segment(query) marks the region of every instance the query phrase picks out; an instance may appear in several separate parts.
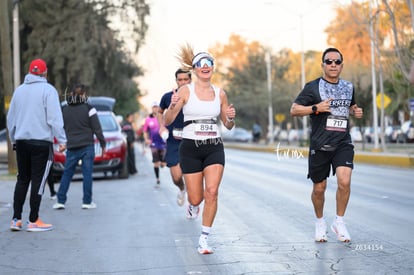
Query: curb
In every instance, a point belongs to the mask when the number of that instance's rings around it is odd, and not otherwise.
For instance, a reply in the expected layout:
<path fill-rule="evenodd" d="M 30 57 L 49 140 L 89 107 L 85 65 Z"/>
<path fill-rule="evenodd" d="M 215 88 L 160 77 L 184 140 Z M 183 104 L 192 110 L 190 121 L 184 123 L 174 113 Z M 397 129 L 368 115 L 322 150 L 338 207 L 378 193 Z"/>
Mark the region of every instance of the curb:
<path fill-rule="evenodd" d="M 414 154 L 399 154 L 382 152 L 374 153 L 355 151 L 354 161 L 358 163 L 364 163 L 378 165 L 382 165 L 411 168 L 414 168 Z M 272 147 L 268 145 L 257 145 L 247 144 L 225 143 L 225 147 L 229 148 L 262 152 L 272 152 L 276 153 L 277 151 L 281 152 L 292 151 L 299 151 L 304 157 L 308 157 L 308 148 L 300 147 L 294 147 L 284 146 L 280 148 L 276 147 Z"/>
<path fill-rule="evenodd" d="M 402 155 L 383 153 L 371 154 L 367 153 L 357 152 L 356 151 L 354 159 L 356 162 L 374 164 L 381 165 L 385 165 L 401 167 L 408 167 L 406 168 L 414 167 L 414 156 L 406 155 L 400 154 Z"/>

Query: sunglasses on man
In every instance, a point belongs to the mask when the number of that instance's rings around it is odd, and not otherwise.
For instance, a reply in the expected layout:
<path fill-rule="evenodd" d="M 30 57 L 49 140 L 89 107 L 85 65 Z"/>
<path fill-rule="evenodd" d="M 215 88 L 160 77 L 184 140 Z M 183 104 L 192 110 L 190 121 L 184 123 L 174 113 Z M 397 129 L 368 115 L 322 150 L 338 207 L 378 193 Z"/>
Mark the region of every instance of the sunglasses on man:
<path fill-rule="evenodd" d="M 325 62 L 324 63 L 328 65 L 330 65 L 334 62 L 337 66 L 338 65 L 342 64 L 342 60 L 338 59 L 327 59 L 323 61 Z"/>

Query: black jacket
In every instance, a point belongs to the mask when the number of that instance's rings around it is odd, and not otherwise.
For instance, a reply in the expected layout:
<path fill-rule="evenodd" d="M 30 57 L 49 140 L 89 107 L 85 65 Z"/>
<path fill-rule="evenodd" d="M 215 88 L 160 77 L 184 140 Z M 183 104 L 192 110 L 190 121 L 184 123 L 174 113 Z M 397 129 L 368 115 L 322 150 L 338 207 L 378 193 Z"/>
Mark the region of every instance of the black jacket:
<path fill-rule="evenodd" d="M 97 113 L 96 109 L 89 104 L 81 102 L 83 103 L 70 103 L 62 108 L 63 117 L 64 123 L 64 128 L 66 133 L 67 139 L 67 149 L 75 149 L 83 147 L 94 144 L 94 133 L 99 141 L 102 148 L 105 148 L 106 145 L 104 137 Z"/>

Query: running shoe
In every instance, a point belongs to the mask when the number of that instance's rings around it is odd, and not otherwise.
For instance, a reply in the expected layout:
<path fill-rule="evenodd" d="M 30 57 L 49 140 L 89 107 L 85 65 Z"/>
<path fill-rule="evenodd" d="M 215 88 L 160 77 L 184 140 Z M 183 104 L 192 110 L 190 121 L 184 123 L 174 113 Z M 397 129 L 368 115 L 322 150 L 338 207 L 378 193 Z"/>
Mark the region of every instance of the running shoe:
<path fill-rule="evenodd" d="M 35 232 L 48 231 L 53 229 L 53 225 L 51 224 L 47 224 L 40 220 L 42 219 L 39 218 L 35 221 L 37 222 L 33 222 L 27 221 L 27 231 L 31 232 Z"/>
<path fill-rule="evenodd" d="M 183 191 L 179 190 L 177 194 L 177 203 L 179 206 L 183 206 L 183 205 L 185 201 L 185 196 L 186 192 L 184 189 Z"/>
<path fill-rule="evenodd" d="M 208 245 L 207 238 L 203 237 L 200 237 L 199 240 L 199 244 L 197 249 L 200 254 L 210 254 L 214 253 L 213 249 Z"/>
<path fill-rule="evenodd" d="M 199 206 L 193 206 L 190 204 L 188 204 L 187 211 L 187 218 L 190 219 L 196 219 L 198 217 L 200 209 L 199 210 Z"/>
<path fill-rule="evenodd" d="M 347 243 L 351 241 L 351 238 L 349 233 L 348 232 L 344 222 L 339 222 L 335 220 L 332 224 L 331 226 L 331 230 L 337 235 L 337 239 L 342 242 L 346 242 Z"/>
<path fill-rule="evenodd" d="M 321 222 L 315 222 L 315 241 L 318 242 L 327 242 L 327 226 L 325 221 Z"/>
<path fill-rule="evenodd" d="M 52 209 L 59 209 L 57 210 L 64 209 L 65 209 L 65 205 L 61 203 L 56 202 L 52 207 L 54 208 Z"/>
<path fill-rule="evenodd" d="M 93 209 L 97 208 L 97 205 L 93 202 L 89 203 L 91 204 L 82 204 L 82 209 Z"/>
<path fill-rule="evenodd" d="M 57 199 L 57 195 L 53 195 L 51 196 L 50 197 L 51 200 L 56 200 Z"/>
<path fill-rule="evenodd" d="M 22 221 L 16 218 L 14 218 L 11 223 L 10 229 L 12 230 L 10 231 L 21 231 L 22 229 Z"/>

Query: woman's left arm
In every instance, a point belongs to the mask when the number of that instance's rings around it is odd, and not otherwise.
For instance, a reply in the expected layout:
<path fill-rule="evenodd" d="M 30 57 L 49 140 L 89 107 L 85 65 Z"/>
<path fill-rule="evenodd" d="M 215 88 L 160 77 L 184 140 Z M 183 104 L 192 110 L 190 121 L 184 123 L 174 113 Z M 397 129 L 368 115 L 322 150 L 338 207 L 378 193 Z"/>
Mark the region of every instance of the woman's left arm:
<path fill-rule="evenodd" d="M 235 109 L 231 103 L 229 106 L 226 93 L 221 89 L 220 91 L 221 107 L 220 118 L 226 128 L 230 130 L 234 127 L 235 123 L 236 110 Z"/>

